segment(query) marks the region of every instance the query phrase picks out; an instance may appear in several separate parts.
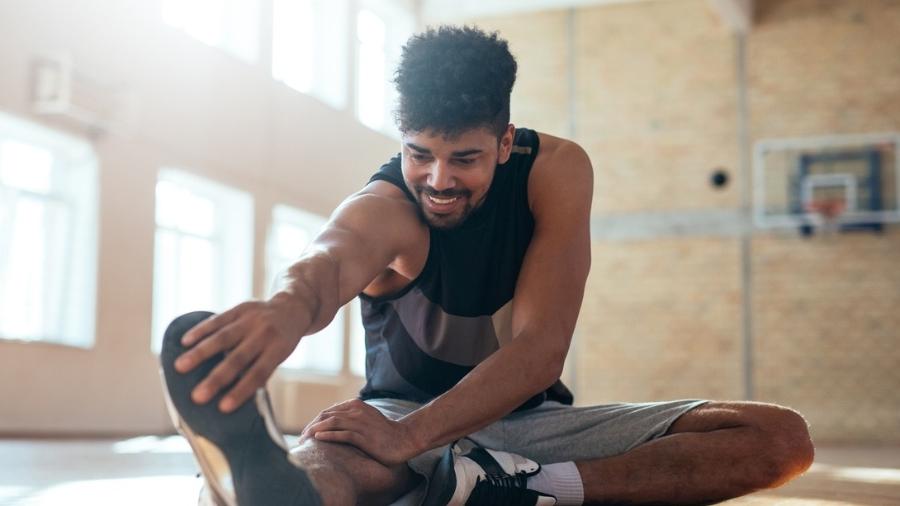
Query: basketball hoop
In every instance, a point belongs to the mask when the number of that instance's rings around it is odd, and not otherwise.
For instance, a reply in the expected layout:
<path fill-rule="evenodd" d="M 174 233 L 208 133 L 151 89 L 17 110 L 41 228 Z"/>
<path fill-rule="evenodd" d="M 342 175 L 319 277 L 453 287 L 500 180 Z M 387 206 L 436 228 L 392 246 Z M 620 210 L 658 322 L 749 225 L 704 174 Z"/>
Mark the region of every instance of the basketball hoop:
<path fill-rule="evenodd" d="M 831 234 L 839 230 L 840 226 L 840 219 L 846 209 L 846 201 L 841 198 L 823 198 L 810 201 L 806 206 L 806 211 L 814 216 L 814 223 L 826 234 Z"/>

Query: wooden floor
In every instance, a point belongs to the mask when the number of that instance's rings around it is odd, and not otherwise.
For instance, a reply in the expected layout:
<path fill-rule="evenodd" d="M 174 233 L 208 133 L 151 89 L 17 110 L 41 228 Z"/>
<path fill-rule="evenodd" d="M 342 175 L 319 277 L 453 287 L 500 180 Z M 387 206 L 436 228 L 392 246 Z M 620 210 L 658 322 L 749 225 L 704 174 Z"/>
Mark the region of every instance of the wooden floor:
<path fill-rule="evenodd" d="M 186 506 L 195 504 L 200 481 L 196 476 L 197 470 L 186 442 L 179 437 L 156 437 L 149 436 L 122 440 L 0 440 L 0 505 L 47 506 L 66 506 L 83 505 L 100 506 L 147 505 Z M 900 447 L 861 448 L 857 447 L 818 448 L 816 462 L 807 474 L 779 490 L 755 494 L 723 503 L 729 506 L 783 505 L 788 506 L 879 506 L 900 505 Z"/>

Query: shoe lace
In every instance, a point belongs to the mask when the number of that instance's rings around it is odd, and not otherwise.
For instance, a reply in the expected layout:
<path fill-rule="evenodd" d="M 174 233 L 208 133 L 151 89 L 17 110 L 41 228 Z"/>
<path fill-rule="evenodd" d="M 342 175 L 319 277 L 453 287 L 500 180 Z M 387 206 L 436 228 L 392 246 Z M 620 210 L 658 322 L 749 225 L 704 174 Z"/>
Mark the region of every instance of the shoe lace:
<path fill-rule="evenodd" d="M 466 503 L 467 506 L 491 505 L 496 506 L 516 506 L 524 504 L 535 504 L 537 497 L 537 492 L 527 489 L 527 475 L 521 472 L 514 475 L 487 475 L 483 478 L 479 477 Z"/>

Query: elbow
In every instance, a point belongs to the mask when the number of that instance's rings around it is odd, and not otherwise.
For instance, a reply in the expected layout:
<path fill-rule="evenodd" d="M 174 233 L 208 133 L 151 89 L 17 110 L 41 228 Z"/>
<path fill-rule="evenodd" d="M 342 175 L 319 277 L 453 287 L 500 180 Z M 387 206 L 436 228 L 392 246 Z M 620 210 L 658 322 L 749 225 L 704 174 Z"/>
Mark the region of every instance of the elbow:
<path fill-rule="evenodd" d="M 535 371 L 533 378 L 535 389 L 534 395 L 545 391 L 558 381 L 562 375 L 565 364 L 566 354 L 566 350 L 543 350 L 537 355 L 535 366 L 532 370 Z"/>
<path fill-rule="evenodd" d="M 522 385 L 526 385 L 531 394 L 535 395 L 545 391 L 561 378 L 569 348 L 571 336 L 569 329 L 562 328 L 556 329 L 543 327 L 531 329 L 527 332 L 521 332 L 513 341 L 507 352 L 516 357 L 513 361 L 517 364 L 520 373 L 515 376 L 521 378 Z"/>

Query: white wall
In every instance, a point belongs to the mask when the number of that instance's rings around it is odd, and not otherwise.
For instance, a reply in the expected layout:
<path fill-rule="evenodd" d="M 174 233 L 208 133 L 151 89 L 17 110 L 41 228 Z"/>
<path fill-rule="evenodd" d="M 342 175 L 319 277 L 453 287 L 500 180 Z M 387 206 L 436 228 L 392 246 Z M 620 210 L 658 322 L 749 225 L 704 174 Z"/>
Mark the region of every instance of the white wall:
<path fill-rule="evenodd" d="M 163 404 L 155 356 L 150 353 L 150 336 L 154 223 L 154 188 L 157 169 L 167 166 L 195 169 L 202 175 L 253 193 L 256 201 L 256 247 L 254 265 L 257 295 L 263 295 L 264 257 L 262 248 L 271 206 L 278 201 L 326 215 L 344 196 L 361 187 L 375 169 L 397 151 L 397 142 L 357 124 L 351 111 L 339 112 L 270 80 L 263 37 L 262 62 L 252 66 L 161 24 L 158 2 L 147 0 L 3 0 L 0 4 L 0 110 L 78 135 L 85 135 L 79 129 L 30 114 L 30 59 L 37 53 L 68 51 L 77 70 L 133 94 L 139 105 L 138 122 L 125 131 L 111 133 L 92 141 L 100 161 L 100 228 L 97 332 L 95 348 L 87 351 L 51 345 L 0 342 L 0 434 L 75 433 L 79 434 L 165 432 L 171 429 Z M 354 385 L 340 379 L 332 385 L 309 386 L 311 397 L 303 409 L 312 410 L 353 393 Z M 281 397 L 302 397 L 304 386 L 280 386 Z"/>

